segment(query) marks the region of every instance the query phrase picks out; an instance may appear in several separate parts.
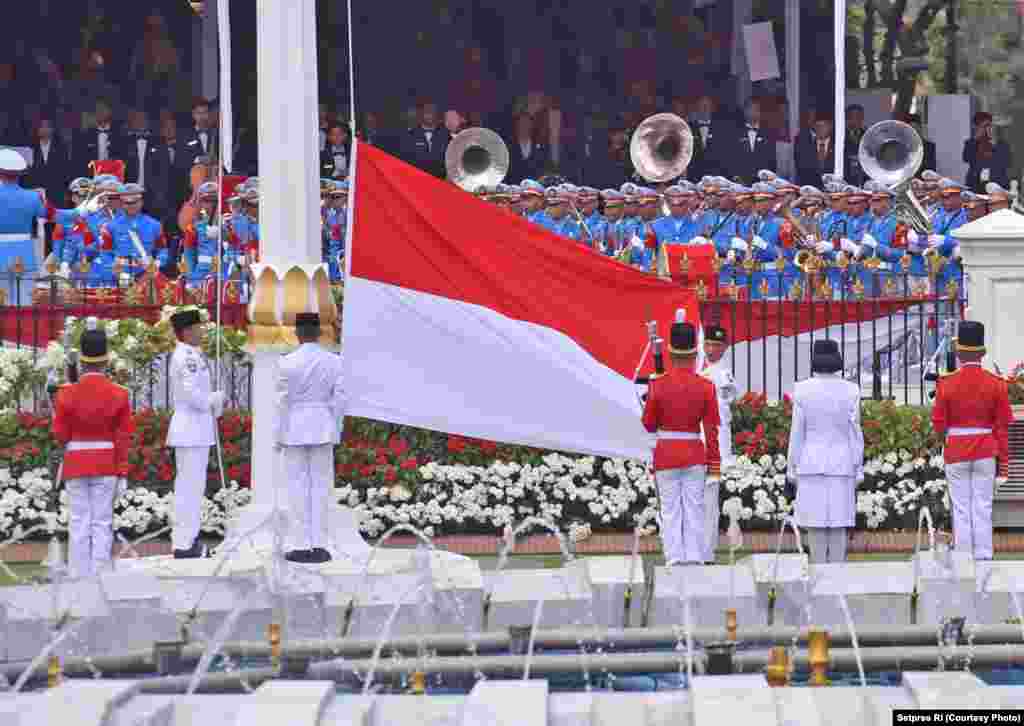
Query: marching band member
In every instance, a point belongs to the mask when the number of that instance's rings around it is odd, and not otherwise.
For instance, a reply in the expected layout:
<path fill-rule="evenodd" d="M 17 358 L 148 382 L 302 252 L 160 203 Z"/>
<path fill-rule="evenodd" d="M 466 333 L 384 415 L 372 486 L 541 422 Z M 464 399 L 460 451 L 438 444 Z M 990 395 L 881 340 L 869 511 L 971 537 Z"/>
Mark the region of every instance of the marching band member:
<path fill-rule="evenodd" d="M 93 212 L 86 215 L 86 221 L 92 233 L 93 244 L 84 247 L 84 254 L 90 265 L 88 279 L 90 287 L 108 287 L 116 284 L 113 271 L 114 253 L 112 246 L 104 238 L 110 236 L 103 234 L 122 216 L 121 200 L 122 184 L 113 176 L 106 175 L 96 178 L 94 185 L 100 207 Z"/>
<path fill-rule="evenodd" d="M 784 296 L 788 291 L 775 263 L 781 253 L 781 221 L 775 216 L 776 196 L 773 185 L 767 182 L 757 182 L 753 188 L 754 213 L 749 234 L 751 247 L 750 254 L 754 257 L 755 266 L 751 281 L 751 299 L 777 299 Z M 762 292 L 762 281 L 767 282 L 767 293 Z"/>
<path fill-rule="evenodd" d="M 942 206 L 933 219 L 934 233 L 928 237 L 928 246 L 947 260 L 936 281 L 937 289 L 934 294 L 946 296 L 951 282 L 958 286 L 958 296 L 963 297 L 963 276 L 959 253 L 959 245 L 951 232 L 967 223 L 967 215 L 963 207 L 963 194 L 966 190 L 960 183 L 944 178 L 940 183 L 940 192 Z"/>
<path fill-rule="evenodd" d="M 174 517 L 172 537 L 175 559 L 201 558 L 206 552 L 198 539 L 201 521 L 201 506 L 206 484 L 210 447 L 216 444 L 216 421 L 223 413 L 225 397 L 222 392 L 212 391 L 210 363 L 201 348 L 200 312 L 196 307 L 176 311 L 170 320 L 178 340 L 170 362 L 169 373 L 173 394 L 174 410 L 168 430 L 166 445 L 174 450 L 176 473 L 174 485 Z"/>
<path fill-rule="evenodd" d="M 616 189 L 606 189 L 601 192 L 604 206 L 604 219 L 597 235 L 604 245 L 604 253 L 613 256 L 618 254 L 625 242 L 624 217 L 625 204 L 624 195 Z"/>
<path fill-rule="evenodd" d="M 341 282 L 344 276 L 344 262 L 347 222 L 347 206 L 349 190 L 348 181 L 335 183 L 329 195 L 329 202 L 333 212 L 327 244 L 327 261 L 329 266 L 330 280 L 334 282 Z"/>
<path fill-rule="evenodd" d="M 1013 417 L 1009 402 L 1006 380 L 981 368 L 981 361 L 985 354 L 984 327 L 981 322 L 961 321 L 955 343 L 960 366 L 959 370 L 939 378 L 932 413 L 934 431 L 945 439 L 944 457 L 952 507 L 954 537 L 956 550 L 970 552 L 976 560 L 989 560 L 993 557 L 992 534 L 992 501 L 998 479 L 1004 481 L 1008 475 L 1008 429 Z"/>
<path fill-rule="evenodd" d="M 520 184 L 522 203 L 523 215 L 528 221 L 539 223 L 539 217 L 543 215 L 543 211 L 545 200 L 545 191 L 542 185 L 538 182 L 532 179 L 525 179 Z"/>
<path fill-rule="evenodd" d="M 860 269 L 861 281 L 866 294 L 870 297 L 881 297 L 887 288 L 891 288 L 890 279 L 898 286 L 901 260 L 906 251 L 906 228 L 898 222 L 891 209 L 893 194 L 884 183 L 870 180 L 865 184 L 871 195 L 871 221 L 866 231 L 862 234 L 859 245 L 859 258 L 862 262 L 874 260 L 872 264 L 862 265 Z M 894 292 L 901 293 L 897 288 Z"/>
<path fill-rule="evenodd" d="M 989 182 L 986 186 L 986 192 L 989 198 L 989 213 L 1005 209 L 1009 209 L 1011 205 L 1011 193 L 995 182 Z"/>
<path fill-rule="evenodd" d="M 66 278 L 71 278 L 72 268 L 80 263 L 86 242 L 86 237 L 90 236 L 89 243 L 92 244 L 91 232 L 84 217 L 78 216 L 75 220 L 57 222 L 52 233 L 53 248 L 51 254 L 54 262 L 59 265 L 59 274 Z M 78 208 L 87 202 L 92 192 L 93 182 L 89 178 L 79 177 L 71 182 L 69 188 L 73 204 Z"/>
<path fill-rule="evenodd" d="M 105 370 L 108 359 L 108 343 L 105 331 L 95 326 L 95 319 L 91 319 L 80 340 L 81 375 L 79 381 L 60 387 L 56 399 L 52 426 L 53 436 L 65 446 L 62 473 L 69 497 L 69 565 L 72 577 L 87 577 L 96 575 L 111 567 L 113 536 L 113 509 L 119 482 L 123 482 L 127 472 L 128 437 L 135 431 L 129 392 L 106 377 Z"/>
<path fill-rule="evenodd" d="M 707 543 L 703 530 L 705 514 L 704 496 L 707 479 L 720 480 L 720 457 L 718 445 L 719 407 L 714 384 L 696 372 L 697 336 L 695 326 L 683 321 L 680 310 L 671 329 L 669 350 L 672 364 L 668 372 L 650 383 L 642 419 L 645 428 L 655 434 L 654 467 L 662 514 L 662 536 L 664 553 L 668 566 L 704 562 Z"/>
<path fill-rule="evenodd" d="M 794 390 L 787 477 L 797 483 L 795 510 L 797 525 L 808 529 L 812 563 L 841 562 L 846 559 L 847 529 L 854 526 L 856 513 L 855 488 L 863 479 L 864 440 L 860 424 L 860 387 L 842 378 L 843 363 L 838 344 L 833 340 L 818 340 L 813 343 L 811 366 L 812 377 L 796 384 Z"/>
<path fill-rule="evenodd" d="M 141 185 L 132 183 L 123 186 L 120 197 L 123 213 L 102 228 L 101 235 L 101 250 L 110 251 L 115 260 L 122 260 L 126 266 L 124 273 L 130 277 L 141 275 L 147 268 L 151 260 L 156 259 L 158 266 L 163 266 L 167 260 L 167 244 L 161 223 L 154 218 L 142 212 L 144 190 Z"/>
<path fill-rule="evenodd" d="M 689 182 L 684 180 L 666 189 L 664 195 L 670 211 L 670 215 L 656 220 L 652 225 L 652 229 L 656 237 L 659 249 L 666 244 L 689 244 L 694 238 L 699 236 L 702 231 L 692 213 L 693 209 L 692 205 L 696 197 L 693 187 Z"/>
<path fill-rule="evenodd" d="M 967 223 L 971 222 L 986 216 L 989 212 L 989 197 L 969 192 L 964 193 L 964 207 L 967 217 Z"/>
<path fill-rule="evenodd" d="M 284 556 L 290 561 L 304 563 L 322 563 L 330 560 L 331 556 L 327 549 L 327 525 L 328 495 L 334 481 L 334 448 L 340 441 L 346 399 L 342 381 L 342 359 L 319 346 L 320 321 L 318 313 L 297 313 L 295 322 L 299 348 L 281 358 L 279 363 L 277 390 L 279 411 L 275 441 L 282 453 L 287 477 L 291 512 L 297 521 L 299 536 L 294 549 Z"/>
<path fill-rule="evenodd" d="M 200 285 L 213 274 L 214 262 L 219 256 L 218 243 L 218 225 L 219 216 L 217 208 L 218 192 L 216 182 L 204 182 L 197 190 L 196 199 L 197 211 L 191 224 L 185 229 L 182 241 L 185 257 L 189 267 L 188 280 L 190 285 Z"/>
<path fill-rule="evenodd" d="M 705 327 L 704 347 L 705 365 L 702 375 L 714 383 L 720 419 L 717 436 L 722 470 L 728 468 L 735 460 L 732 452 L 731 405 L 737 398 L 737 388 L 730 367 L 723 357 L 729 346 L 727 333 L 722 327 L 712 324 Z M 714 564 L 719 532 L 720 512 L 719 479 L 710 476 L 705 482 L 704 501 L 704 523 L 705 545 L 702 559 L 707 564 Z"/>

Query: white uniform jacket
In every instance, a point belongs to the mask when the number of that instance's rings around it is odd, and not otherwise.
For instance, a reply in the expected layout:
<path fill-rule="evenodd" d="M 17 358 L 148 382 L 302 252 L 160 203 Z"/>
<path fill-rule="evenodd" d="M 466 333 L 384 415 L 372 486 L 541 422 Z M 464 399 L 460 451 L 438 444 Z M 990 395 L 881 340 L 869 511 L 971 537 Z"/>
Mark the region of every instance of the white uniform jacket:
<path fill-rule="evenodd" d="M 277 400 L 279 412 L 275 442 L 285 446 L 303 446 L 333 444 L 339 443 L 346 403 L 346 397 L 342 382 L 342 357 L 325 350 L 316 343 L 305 343 L 293 352 L 279 358 Z"/>
<path fill-rule="evenodd" d="M 720 455 L 723 468 L 733 463 L 734 457 L 732 450 L 731 407 L 737 396 L 737 388 L 732 374 L 724 357 L 717 363 L 705 368 L 702 375 L 708 378 L 714 383 L 718 402 L 720 422 L 718 437 Z"/>
<path fill-rule="evenodd" d="M 790 479 L 812 476 L 852 477 L 859 481 L 863 475 L 864 440 L 860 422 L 860 389 L 854 384 L 844 380 L 837 374 L 816 374 L 811 378 L 797 383 L 794 388 L 793 409 L 788 455 L 788 475 Z"/>
<path fill-rule="evenodd" d="M 208 358 L 197 348 L 179 341 L 172 355 L 169 371 L 173 396 L 174 412 L 169 426 L 166 446 L 171 447 L 190 447 L 213 446 L 215 442 L 215 415 L 219 416 L 222 412 L 212 410 L 211 372 Z"/>

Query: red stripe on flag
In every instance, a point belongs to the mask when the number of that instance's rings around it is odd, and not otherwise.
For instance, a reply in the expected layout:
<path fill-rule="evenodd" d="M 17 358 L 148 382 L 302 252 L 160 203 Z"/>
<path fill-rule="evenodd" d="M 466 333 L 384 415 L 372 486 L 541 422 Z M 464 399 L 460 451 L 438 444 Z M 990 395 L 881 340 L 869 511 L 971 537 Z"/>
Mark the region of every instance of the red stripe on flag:
<path fill-rule="evenodd" d="M 695 294 L 568 241 L 400 161 L 367 144 L 358 144 L 350 275 L 489 308 L 513 319 L 545 326 L 569 336 L 596 359 L 627 378 L 632 376 L 646 341 L 645 320 L 658 319 L 660 335 L 667 339 L 676 308 L 686 308 L 688 320 L 696 322 L 699 310 Z"/>

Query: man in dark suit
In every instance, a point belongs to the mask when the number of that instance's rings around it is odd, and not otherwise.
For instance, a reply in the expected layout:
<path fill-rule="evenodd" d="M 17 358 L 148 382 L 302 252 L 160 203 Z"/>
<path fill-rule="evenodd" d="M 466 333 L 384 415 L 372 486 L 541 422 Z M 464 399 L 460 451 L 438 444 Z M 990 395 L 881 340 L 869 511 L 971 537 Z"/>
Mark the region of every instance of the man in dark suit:
<path fill-rule="evenodd" d="M 214 126 L 209 101 L 203 97 L 198 97 L 193 100 L 191 111 L 194 125 L 182 140 L 183 149 L 188 159 L 183 161 L 185 168 L 190 168 L 197 157 L 206 157 L 217 158 L 219 146 L 217 130 Z"/>
<path fill-rule="evenodd" d="M 865 114 L 864 107 L 859 104 L 852 104 L 846 108 L 846 133 L 844 154 L 845 158 L 844 168 L 845 180 L 852 185 L 860 187 L 866 182 L 867 176 L 861 167 L 859 160 L 859 150 L 860 142 L 866 130 L 865 125 Z"/>
<path fill-rule="evenodd" d="M 634 172 L 627 148 L 627 132 L 626 128 L 618 127 L 609 131 L 607 144 L 604 149 L 600 149 L 589 159 L 583 178 L 587 185 L 601 189 L 617 188 L 631 177 Z"/>
<path fill-rule="evenodd" d="M 794 150 L 794 158 L 798 180 L 801 185 L 810 185 L 822 189 L 822 175 L 833 171 L 835 163 L 835 149 L 832 118 L 825 114 L 817 114 L 813 129 L 805 129 L 798 134 Z"/>
<path fill-rule="evenodd" d="M 722 169 L 715 152 L 729 134 L 724 135 L 722 124 L 713 122 L 715 110 L 715 100 L 705 92 L 696 101 L 689 123 L 694 136 L 693 157 L 687 171 L 687 177 L 690 181 L 697 182 L 705 176 L 721 175 Z"/>
<path fill-rule="evenodd" d="M 417 125 L 406 132 L 402 144 L 402 158 L 407 162 L 439 178 L 445 178 L 446 174 L 444 159 L 451 137 L 448 131 L 440 124 L 436 105 L 430 102 L 421 102 L 417 108 Z"/>
<path fill-rule="evenodd" d="M 1012 163 L 1010 149 L 1005 141 L 996 139 L 994 131 L 992 115 L 986 112 L 979 112 L 974 115 L 973 124 L 973 136 L 965 141 L 962 155 L 963 161 L 969 165 L 965 184 L 973 191 L 980 194 L 986 193 L 986 187 L 989 182 L 994 182 L 1005 188 L 1010 186 L 1009 170 Z"/>
<path fill-rule="evenodd" d="M 760 103 L 756 100 L 750 100 L 745 108 L 746 124 L 735 140 L 725 139 L 726 146 L 720 147 L 725 167 L 729 177 L 745 185 L 750 185 L 757 181 L 758 171 L 763 169 L 775 171 L 777 167 L 775 145 L 760 129 L 761 114 Z"/>
<path fill-rule="evenodd" d="M 125 164 L 125 182 L 139 184 L 146 189 L 145 200 L 146 207 L 150 208 L 153 198 L 149 184 L 152 180 L 153 167 L 156 162 L 157 145 L 153 142 L 150 132 L 149 120 L 145 111 L 138 109 L 130 112 L 125 130 L 124 158 Z"/>
<path fill-rule="evenodd" d="M 148 209 L 164 223 L 165 231 L 172 232 L 176 227 L 176 215 L 187 194 L 189 166 L 191 157 L 185 150 L 178 137 L 176 120 L 172 114 L 161 117 L 159 138 L 154 140 L 149 154 L 152 158 L 146 182 Z"/>
<path fill-rule="evenodd" d="M 508 177 L 510 183 L 517 184 L 524 179 L 537 179 L 542 173 L 550 162 L 550 156 L 547 148 L 536 140 L 534 120 L 530 114 L 522 113 L 515 116 L 513 136 L 509 144 L 509 155 L 510 159 Z"/>
<path fill-rule="evenodd" d="M 894 117 L 898 120 L 911 125 L 918 134 L 923 139 L 923 161 L 915 176 L 919 179 L 925 170 L 934 170 L 936 167 L 936 144 L 926 138 L 920 116 L 919 114 L 902 113 Z"/>
<path fill-rule="evenodd" d="M 28 172 L 24 185 L 28 188 L 42 188 L 46 190 L 47 200 L 60 208 L 63 202 L 72 169 L 64 142 L 56 135 L 54 120 L 45 116 L 38 121 L 33 148 L 33 163 Z"/>
<path fill-rule="evenodd" d="M 80 131 L 73 144 L 75 157 L 73 161 L 74 175 L 92 177 L 93 172 L 89 165 L 95 160 L 123 159 L 124 141 L 120 128 L 113 121 L 111 105 L 108 101 L 101 99 L 96 102 L 95 122 L 96 128 Z"/>
<path fill-rule="evenodd" d="M 351 150 L 348 128 L 341 123 L 333 122 L 328 125 L 326 145 L 321 154 L 321 169 L 320 174 L 321 178 L 338 179 L 345 179 L 348 175 Z"/>
<path fill-rule="evenodd" d="M 379 115 L 373 111 L 367 111 L 363 113 L 362 125 L 357 131 L 360 140 L 374 146 L 390 154 L 398 154 L 397 143 L 393 135 L 381 126 Z"/>

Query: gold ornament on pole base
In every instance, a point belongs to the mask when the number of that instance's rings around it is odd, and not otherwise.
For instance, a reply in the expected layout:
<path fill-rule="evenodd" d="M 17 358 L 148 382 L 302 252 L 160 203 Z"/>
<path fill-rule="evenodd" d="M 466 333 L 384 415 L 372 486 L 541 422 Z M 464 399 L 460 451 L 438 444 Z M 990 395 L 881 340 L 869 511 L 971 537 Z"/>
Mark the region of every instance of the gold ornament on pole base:
<path fill-rule="evenodd" d="M 63 680 L 63 674 L 62 667 L 59 656 L 55 655 L 51 655 L 48 660 L 47 673 L 47 684 L 48 688 L 54 688 L 60 685 Z"/>
<path fill-rule="evenodd" d="M 337 349 L 340 318 L 338 309 L 331 291 L 326 264 L 297 265 L 287 263 L 283 265 L 259 264 L 253 265 L 254 288 L 248 310 L 249 323 L 247 348 L 250 352 L 267 351 L 287 352 L 298 345 L 294 327 L 297 313 L 315 312 L 320 315 L 322 333 L 320 343 L 330 349 Z"/>
<path fill-rule="evenodd" d="M 811 630 L 808 635 L 808 660 L 811 671 L 810 684 L 814 686 L 829 686 L 828 669 L 830 661 L 829 648 L 829 633 L 824 630 Z"/>
<path fill-rule="evenodd" d="M 270 649 L 271 666 L 276 669 L 280 668 L 281 662 L 281 627 L 279 623 L 272 623 L 268 625 L 268 641 Z"/>

